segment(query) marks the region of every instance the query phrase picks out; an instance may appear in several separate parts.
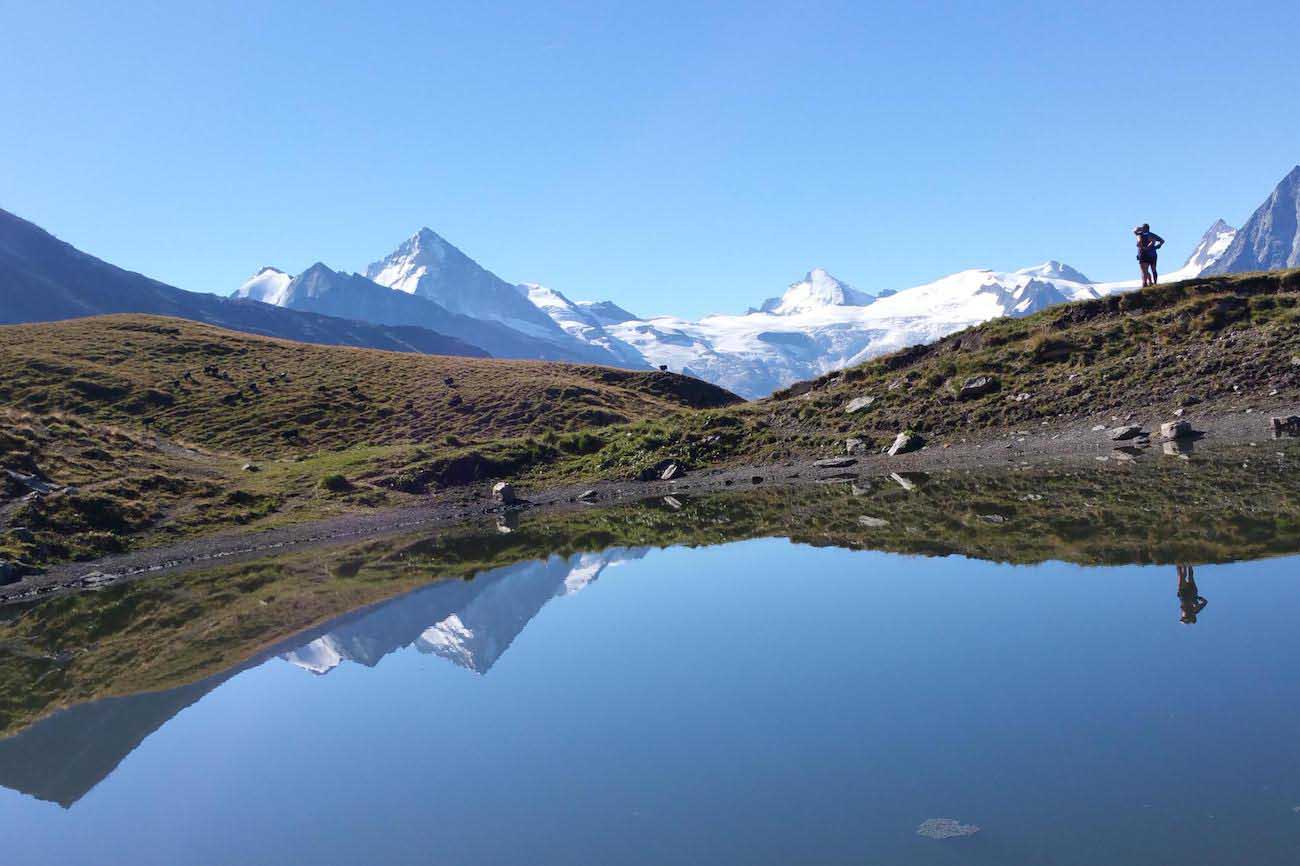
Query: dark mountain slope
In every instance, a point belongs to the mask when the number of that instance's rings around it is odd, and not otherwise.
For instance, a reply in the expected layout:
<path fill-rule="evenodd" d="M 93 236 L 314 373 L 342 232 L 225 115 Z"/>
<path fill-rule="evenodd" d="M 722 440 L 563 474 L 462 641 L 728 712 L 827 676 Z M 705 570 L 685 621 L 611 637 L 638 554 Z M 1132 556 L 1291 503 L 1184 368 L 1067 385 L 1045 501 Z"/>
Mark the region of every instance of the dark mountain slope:
<path fill-rule="evenodd" d="M 378 325 L 274 307 L 265 304 L 185 291 L 115 266 L 83 252 L 13 214 L 0 210 L 0 324 L 52 321 L 113 313 L 148 313 L 190 319 L 238 331 L 305 342 L 425 353 L 484 357 L 489 353 L 464 341 L 422 327 Z"/>

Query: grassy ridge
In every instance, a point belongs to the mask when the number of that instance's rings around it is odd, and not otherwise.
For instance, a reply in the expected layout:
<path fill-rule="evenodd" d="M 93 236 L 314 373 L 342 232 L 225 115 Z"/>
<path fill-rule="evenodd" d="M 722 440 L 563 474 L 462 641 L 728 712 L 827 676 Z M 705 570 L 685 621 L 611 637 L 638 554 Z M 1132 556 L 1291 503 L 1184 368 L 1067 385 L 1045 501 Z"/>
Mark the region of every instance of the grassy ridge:
<path fill-rule="evenodd" d="M 150 316 L 120 315 L 3 328 L 0 344 L 0 402 L 33 413 L 66 412 L 96 421 L 146 426 L 171 439 L 258 457 L 296 455 L 363 445 L 449 441 L 475 442 L 604 426 L 682 409 L 727 405 L 739 400 L 724 390 L 685 376 L 550 363 L 420 355 L 299 343 L 251 336 L 191 322 Z"/>

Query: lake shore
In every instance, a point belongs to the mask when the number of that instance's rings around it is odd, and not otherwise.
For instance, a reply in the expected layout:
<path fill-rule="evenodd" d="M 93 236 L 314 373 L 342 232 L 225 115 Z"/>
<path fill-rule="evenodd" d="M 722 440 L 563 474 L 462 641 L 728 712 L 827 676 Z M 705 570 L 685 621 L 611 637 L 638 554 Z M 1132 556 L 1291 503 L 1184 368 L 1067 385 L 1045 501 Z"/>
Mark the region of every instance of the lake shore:
<path fill-rule="evenodd" d="M 83 562 L 63 563 L 0 589 L 0 605 L 27 602 L 59 594 L 99 588 L 124 580 L 320 546 L 327 547 L 373 537 L 477 522 L 496 523 L 502 532 L 510 531 L 510 522 L 522 512 L 554 513 L 622 504 L 650 498 L 700 495 L 770 485 L 791 486 L 848 483 L 897 473 L 934 472 L 998 472 L 1087 466 L 1118 471 L 1138 460 L 1194 459 L 1197 451 L 1224 446 L 1255 446 L 1264 454 L 1274 442 L 1270 417 L 1293 414 L 1286 404 L 1235 412 L 1186 416 L 1196 433 L 1169 446 L 1159 436 L 1159 424 L 1176 419 L 1163 410 L 1134 411 L 1121 416 L 1098 416 L 1060 426 L 1046 424 L 933 443 L 909 454 L 811 454 L 774 464 L 741 464 L 698 468 L 669 481 L 606 480 L 517 490 L 521 502 L 508 507 L 492 499 L 490 483 L 442 490 L 420 505 L 348 514 L 252 532 L 222 532 Z M 1148 440 L 1111 441 L 1112 428 L 1135 424 L 1151 435 Z"/>

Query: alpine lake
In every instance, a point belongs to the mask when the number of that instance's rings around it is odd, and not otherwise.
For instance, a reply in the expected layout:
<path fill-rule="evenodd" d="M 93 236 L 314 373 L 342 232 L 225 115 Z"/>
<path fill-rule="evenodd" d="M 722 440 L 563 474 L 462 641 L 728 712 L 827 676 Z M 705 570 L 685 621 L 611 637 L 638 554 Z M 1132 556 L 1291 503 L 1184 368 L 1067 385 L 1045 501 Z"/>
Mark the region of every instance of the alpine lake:
<path fill-rule="evenodd" d="M 385 536 L 143 578 L 0 612 L 0 861 L 11 866 L 147 864 L 929 864 L 1296 864 L 1300 851 L 1300 446 L 1264 441 L 1255 446 L 1042 469 L 953 471 L 788 488 L 764 487 L 551 514 L 509 513 L 494 523 Z"/>

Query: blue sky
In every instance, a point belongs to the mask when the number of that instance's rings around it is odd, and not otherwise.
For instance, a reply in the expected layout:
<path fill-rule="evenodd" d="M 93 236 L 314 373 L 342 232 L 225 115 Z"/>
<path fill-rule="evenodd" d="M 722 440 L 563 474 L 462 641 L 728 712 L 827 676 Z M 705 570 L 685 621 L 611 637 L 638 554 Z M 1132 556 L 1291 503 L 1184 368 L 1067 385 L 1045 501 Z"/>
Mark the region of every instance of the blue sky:
<path fill-rule="evenodd" d="M 742 311 L 818 265 L 865 290 L 913 285 L 967 267 L 1013 268 L 1060 258 L 1098 279 L 1132 276 L 1131 225 L 1149 220 L 1180 260 L 1215 217 L 1239 225 L 1300 157 L 1299 54 L 1300 8 L 1295 2 L 1142 4 L 704 3 L 282 3 L 25 3 L 0 0 L 0 204 L 97 256 L 188 289 L 229 291 L 263 263 L 297 272 L 316 260 L 357 271 L 427 224 L 506 279 L 544 282 L 576 298 L 611 298 L 640 313 Z"/>

